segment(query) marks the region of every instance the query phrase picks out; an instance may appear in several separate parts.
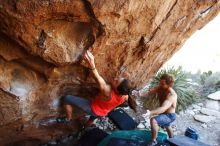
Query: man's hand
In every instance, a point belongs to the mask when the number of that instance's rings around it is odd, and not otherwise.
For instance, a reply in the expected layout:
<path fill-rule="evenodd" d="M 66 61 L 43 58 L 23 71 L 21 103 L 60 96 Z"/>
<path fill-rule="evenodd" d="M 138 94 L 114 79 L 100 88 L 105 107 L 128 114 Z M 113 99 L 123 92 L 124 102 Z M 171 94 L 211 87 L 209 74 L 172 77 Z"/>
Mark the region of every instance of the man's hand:
<path fill-rule="evenodd" d="M 131 94 L 134 96 L 139 97 L 140 97 L 140 91 L 136 90 L 133 90 Z"/>
<path fill-rule="evenodd" d="M 150 118 L 151 114 L 150 110 L 146 110 L 148 111 L 144 114 L 143 115 L 144 118 Z"/>
<path fill-rule="evenodd" d="M 88 50 L 87 50 L 84 56 L 85 61 L 87 62 L 90 68 L 91 69 L 95 69 L 95 66 L 94 57 L 90 51 Z"/>

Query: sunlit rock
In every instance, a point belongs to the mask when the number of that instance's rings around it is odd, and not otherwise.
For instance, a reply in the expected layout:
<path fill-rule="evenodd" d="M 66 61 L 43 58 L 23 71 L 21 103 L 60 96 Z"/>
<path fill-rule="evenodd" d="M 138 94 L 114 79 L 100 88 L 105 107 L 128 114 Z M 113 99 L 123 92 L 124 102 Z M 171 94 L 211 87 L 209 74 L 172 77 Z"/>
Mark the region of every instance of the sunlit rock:
<path fill-rule="evenodd" d="M 84 62 L 81 60 L 84 53 L 89 47 L 93 46 L 92 53 L 94 54 L 96 66 L 101 75 L 108 82 L 121 72 L 126 71 L 130 75 L 126 76 L 131 80 L 133 86 L 139 88 L 146 84 L 158 70 L 174 53 L 178 51 L 185 42 L 196 30 L 200 29 L 217 15 L 219 11 L 220 2 L 215 0 L 203 1 L 183 1 L 169 0 L 165 1 L 125 0 L 116 1 L 90 0 L 86 1 L 78 0 L 45 0 L 41 1 L 37 0 L 0 0 L 0 92 L 0 119 L 1 123 L 0 134 L 3 143 L 19 141 L 22 143 L 22 137 L 20 132 L 29 128 L 23 124 L 30 125 L 37 124 L 41 119 L 55 117 L 62 114 L 62 104 L 61 100 L 62 96 L 69 94 L 75 95 L 90 99 L 94 97 L 98 92 L 97 86 Z M 34 131 L 33 125 L 30 135 L 34 138 L 48 140 L 63 134 L 58 129 L 49 134 L 45 134 L 45 131 Z M 15 134 L 12 140 L 3 133 Z M 73 115 L 81 114 L 77 109 Z"/>
<path fill-rule="evenodd" d="M 214 93 L 208 95 L 208 98 L 214 100 L 218 100 L 219 102 L 220 98 L 220 91 L 218 91 Z"/>

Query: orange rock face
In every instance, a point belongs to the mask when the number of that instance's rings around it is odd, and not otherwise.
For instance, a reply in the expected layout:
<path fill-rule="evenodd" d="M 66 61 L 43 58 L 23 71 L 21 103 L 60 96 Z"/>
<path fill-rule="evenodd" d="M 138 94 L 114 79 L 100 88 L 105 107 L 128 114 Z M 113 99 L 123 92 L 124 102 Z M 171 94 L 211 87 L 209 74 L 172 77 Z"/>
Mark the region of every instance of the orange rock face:
<path fill-rule="evenodd" d="M 128 77 L 132 82 L 135 87 L 140 87 L 147 83 L 148 81 L 157 71 L 184 43 L 197 29 L 200 29 L 217 15 L 220 9 L 220 2 L 216 0 L 195 1 L 191 0 L 182 1 L 178 0 L 154 1 L 136 0 L 35 0 L 0 0 L 0 98 L 0 124 L 3 126 L 20 118 L 23 122 L 31 121 L 34 123 L 45 117 L 56 116 L 60 113 L 60 108 L 59 100 L 61 96 L 68 94 L 72 94 L 88 98 L 91 98 L 98 92 L 94 80 L 91 78 L 89 70 L 83 65 L 82 56 L 89 47 L 93 46 L 93 53 L 95 57 L 95 62 L 98 70 L 105 80 L 109 81 L 122 70 L 129 73 Z"/>

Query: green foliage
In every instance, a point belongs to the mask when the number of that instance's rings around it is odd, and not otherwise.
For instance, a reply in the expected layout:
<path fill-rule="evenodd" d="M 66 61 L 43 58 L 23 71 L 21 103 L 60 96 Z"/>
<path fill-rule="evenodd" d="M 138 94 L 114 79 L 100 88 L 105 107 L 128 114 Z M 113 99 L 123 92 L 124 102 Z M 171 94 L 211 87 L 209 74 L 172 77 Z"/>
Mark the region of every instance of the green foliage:
<path fill-rule="evenodd" d="M 200 81 L 201 85 L 204 85 L 206 80 L 208 79 L 206 78 L 208 78 L 212 75 L 212 71 L 207 71 L 209 72 L 203 72 L 200 76 Z"/>
<path fill-rule="evenodd" d="M 175 81 L 173 87 L 173 88 L 176 92 L 178 96 L 177 111 L 178 112 L 185 109 L 190 105 L 200 98 L 198 97 L 196 92 L 193 87 L 194 86 L 187 78 L 184 72 L 181 67 L 180 67 L 176 69 L 174 67 L 170 67 L 172 68 L 164 69 L 160 70 L 155 76 L 151 82 L 148 87 L 148 89 L 150 89 L 158 85 L 159 83 L 160 78 L 162 74 L 167 73 L 171 74 L 175 77 Z M 158 102 L 158 97 L 155 95 L 154 97 L 146 99 L 145 104 L 146 108 L 152 109 L 156 107 L 158 107 L 159 103 Z"/>
<path fill-rule="evenodd" d="M 220 90 L 220 75 L 219 71 L 218 73 L 213 73 L 210 71 L 206 72 L 202 72 L 204 73 L 200 74 L 200 80 L 199 82 L 201 83 L 200 90 L 199 90 L 201 95 L 203 96 L 207 96 L 209 94 L 214 92 L 218 90 Z"/>

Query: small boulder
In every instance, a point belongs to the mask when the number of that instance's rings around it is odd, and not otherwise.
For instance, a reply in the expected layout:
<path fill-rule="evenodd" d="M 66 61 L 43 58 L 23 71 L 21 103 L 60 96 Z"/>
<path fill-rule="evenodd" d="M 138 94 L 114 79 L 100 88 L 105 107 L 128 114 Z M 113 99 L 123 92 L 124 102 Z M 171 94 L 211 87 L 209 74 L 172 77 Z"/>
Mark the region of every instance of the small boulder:
<path fill-rule="evenodd" d="M 200 112 L 203 114 L 210 116 L 220 117 L 220 112 L 218 112 L 218 111 L 205 108 L 202 108 Z"/>
<path fill-rule="evenodd" d="M 194 104 L 192 105 L 193 109 L 200 109 L 202 108 L 198 105 Z"/>
<path fill-rule="evenodd" d="M 198 103 L 198 106 L 203 107 L 205 105 L 202 103 Z"/>
<path fill-rule="evenodd" d="M 201 115 L 195 115 L 194 118 L 196 120 L 203 123 L 207 123 L 212 121 L 216 119 L 217 118 L 213 116 Z"/>
<path fill-rule="evenodd" d="M 188 110 L 190 109 L 186 110 L 186 113 L 191 115 L 195 115 L 195 112 L 192 110 Z"/>
<path fill-rule="evenodd" d="M 219 106 L 218 101 L 211 100 L 207 100 L 206 103 L 205 107 L 209 109 L 215 110 L 218 111 L 219 110 Z"/>
<path fill-rule="evenodd" d="M 144 129 L 145 127 L 145 125 L 141 123 L 136 127 L 139 129 Z"/>
<path fill-rule="evenodd" d="M 220 91 L 218 91 L 214 93 L 208 95 L 208 99 L 209 98 L 213 100 L 216 100 L 220 101 Z"/>
<path fill-rule="evenodd" d="M 207 124 L 203 123 L 201 126 L 201 127 L 206 128 L 208 127 Z"/>

